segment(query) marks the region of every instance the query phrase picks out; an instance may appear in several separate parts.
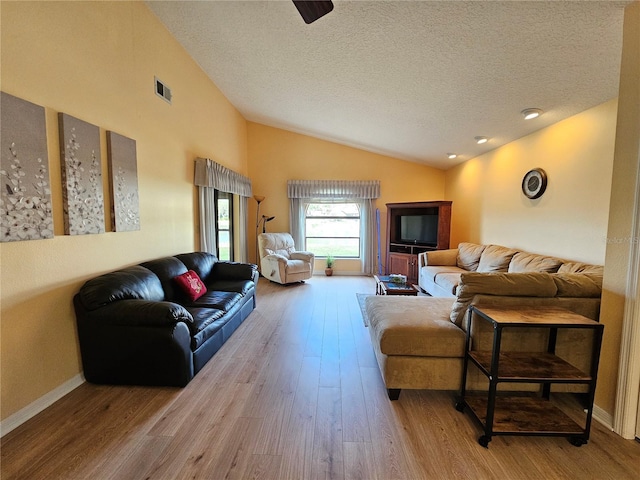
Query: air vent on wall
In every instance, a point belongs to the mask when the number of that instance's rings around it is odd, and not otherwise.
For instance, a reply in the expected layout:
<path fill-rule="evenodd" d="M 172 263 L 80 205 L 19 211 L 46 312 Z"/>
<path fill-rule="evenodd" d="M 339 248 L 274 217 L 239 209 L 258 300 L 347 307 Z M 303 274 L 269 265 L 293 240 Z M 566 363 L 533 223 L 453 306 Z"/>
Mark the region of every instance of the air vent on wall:
<path fill-rule="evenodd" d="M 172 94 L 170 88 L 156 77 L 154 77 L 155 83 L 155 90 L 156 94 L 162 98 L 170 104 L 171 104 Z"/>

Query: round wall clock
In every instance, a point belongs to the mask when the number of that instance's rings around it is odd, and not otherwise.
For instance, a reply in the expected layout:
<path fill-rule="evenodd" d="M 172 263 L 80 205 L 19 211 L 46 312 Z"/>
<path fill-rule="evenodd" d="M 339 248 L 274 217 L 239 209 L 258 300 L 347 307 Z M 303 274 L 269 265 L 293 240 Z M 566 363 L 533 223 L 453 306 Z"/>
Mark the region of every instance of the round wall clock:
<path fill-rule="evenodd" d="M 531 199 L 536 199 L 542 196 L 546 189 L 547 183 L 547 176 L 544 170 L 540 168 L 535 168 L 526 173 L 522 181 L 522 190 L 525 196 Z"/>

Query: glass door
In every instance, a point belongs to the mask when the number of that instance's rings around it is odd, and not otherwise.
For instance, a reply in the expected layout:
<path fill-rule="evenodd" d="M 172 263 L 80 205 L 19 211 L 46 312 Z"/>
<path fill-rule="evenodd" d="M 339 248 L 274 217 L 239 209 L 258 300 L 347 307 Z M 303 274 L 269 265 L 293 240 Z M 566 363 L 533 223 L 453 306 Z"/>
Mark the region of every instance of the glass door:
<path fill-rule="evenodd" d="M 216 209 L 216 217 L 217 255 L 219 260 L 233 260 L 233 203 L 232 194 L 224 192 L 216 191 L 216 197 L 215 201 Z"/>

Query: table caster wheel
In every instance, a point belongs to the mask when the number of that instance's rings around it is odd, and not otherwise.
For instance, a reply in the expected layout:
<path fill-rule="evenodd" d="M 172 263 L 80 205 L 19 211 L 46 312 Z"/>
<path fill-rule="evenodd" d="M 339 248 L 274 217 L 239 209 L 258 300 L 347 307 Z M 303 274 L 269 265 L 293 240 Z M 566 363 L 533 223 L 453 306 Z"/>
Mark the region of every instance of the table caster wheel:
<path fill-rule="evenodd" d="M 569 441 L 572 445 L 576 447 L 580 447 L 588 442 L 583 438 L 581 437 L 571 437 L 570 436 Z"/>
<path fill-rule="evenodd" d="M 460 412 L 463 412 L 465 407 L 465 405 L 464 401 L 458 401 L 455 405 L 455 409 Z"/>
<path fill-rule="evenodd" d="M 490 441 L 490 437 L 489 437 L 485 435 L 481 435 L 483 436 L 479 437 L 478 442 L 480 445 L 486 448 L 488 448 L 488 445 Z"/>

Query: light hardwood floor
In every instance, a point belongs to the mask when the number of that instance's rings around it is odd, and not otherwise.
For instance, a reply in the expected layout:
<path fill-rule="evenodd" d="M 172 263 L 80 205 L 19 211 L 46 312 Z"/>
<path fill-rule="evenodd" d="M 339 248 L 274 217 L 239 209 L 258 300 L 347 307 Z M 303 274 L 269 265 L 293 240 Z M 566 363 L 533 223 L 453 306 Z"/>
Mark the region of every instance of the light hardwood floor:
<path fill-rule="evenodd" d="M 283 287 L 261 279 L 258 289 L 258 307 L 185 389 L 83 385 L 36 417 L 4 437 L 1 443 L 1 479 L 271 479 L 275 480 L 300 479 L 640 479 L 640 444 L 618 437 L 594 421 L 591 441 L 578 449 L 563 438 L 539 437 L 495 437 L 487 450 L 478 444 L 479 428 L 467 415 L 454 410 L 454 392 L 403 391 L 398 402 L 388 400 L 354 293 L 374 293 L 374 281 L 368 277 L 315 277 L 304 284 Z"/>

